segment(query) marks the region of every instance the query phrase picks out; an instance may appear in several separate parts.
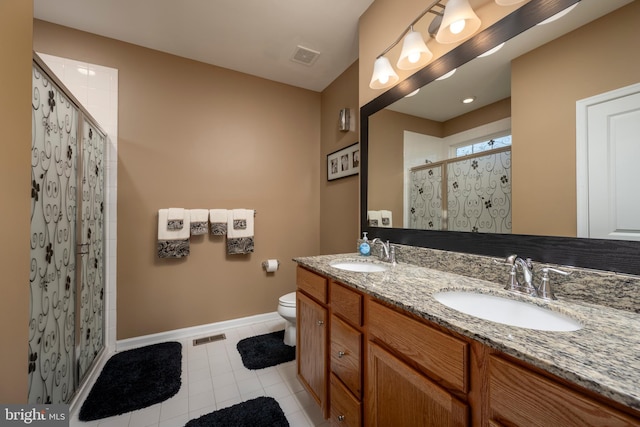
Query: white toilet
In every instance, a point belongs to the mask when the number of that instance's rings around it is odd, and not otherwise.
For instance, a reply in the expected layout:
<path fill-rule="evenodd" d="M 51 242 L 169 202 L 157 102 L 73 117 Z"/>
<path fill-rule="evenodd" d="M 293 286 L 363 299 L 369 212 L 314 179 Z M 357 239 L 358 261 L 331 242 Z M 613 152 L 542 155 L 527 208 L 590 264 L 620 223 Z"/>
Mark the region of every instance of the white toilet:
<path fill-rule="evenodd" d="M 285 328 L 284 339 L 284 344 L 291 346 L 296 346 L 296 291 L 280 296 L 277 312 L 287 321 Z"/>

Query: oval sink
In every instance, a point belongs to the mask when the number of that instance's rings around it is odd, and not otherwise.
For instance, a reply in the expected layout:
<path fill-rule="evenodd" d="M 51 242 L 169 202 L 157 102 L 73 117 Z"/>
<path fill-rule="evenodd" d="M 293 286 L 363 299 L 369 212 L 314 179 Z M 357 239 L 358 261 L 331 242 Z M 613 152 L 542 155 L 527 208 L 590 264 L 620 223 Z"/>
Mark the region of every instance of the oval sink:
<path fill-rule="evenodd" d="M 336 261 L 330 264 L 330 266 L 343 270 L 354 272 L 382 272 L 387 270 L 387 267 L 382 264 L 364 261 L 363 262 L 351 261 Z"/>
<path fill-rule="evenodd" d="M 491 295 L 461 291 L 446 291 L 433 294 L 436 300 L 448 307 L 466 314 L 490 321 L 523 328 L 547 331 L 575 331 L 583 328 L 579 322 L 565 315 L 528 303 Z"/>

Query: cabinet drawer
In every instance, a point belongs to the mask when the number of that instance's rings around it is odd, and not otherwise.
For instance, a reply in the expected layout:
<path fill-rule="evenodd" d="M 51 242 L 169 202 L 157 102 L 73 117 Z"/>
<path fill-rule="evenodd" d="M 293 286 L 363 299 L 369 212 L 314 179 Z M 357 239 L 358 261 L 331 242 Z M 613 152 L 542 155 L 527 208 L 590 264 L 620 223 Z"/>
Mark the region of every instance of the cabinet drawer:
<path fill-rule="evenodd" d="M 332 281 L 330 283 L 331 306 L 333 313 L 338 314 L 355 326 L 362 327 L 362 302 L 363 298 L 361 294 L 346 287 L 336 282 Z"/>
<path fill-rule="evenodd" d="M 574 390 L 522 367 L 495 356 L 489 356 L 489 400 L 490 420 L 497 425 L 562 426 L 576 426 L 599 425 L 612 427 L 619 426 L 638 426 L 638 419 L 634 420 L 621 413 Z"/>
<path fill-rule="evenodd" d="M 297 286 L 303 291 L 317 300 L 325 304 L 327 303 L 327 279 L 324 277 L 298 266 L 297 269 Z"/>
<path fill-rule="evenodd" d="M 331 355 L 330 362 L 331 370 L 336 376 L 340 378 L 350 391 L 359 399 L 361 398 L 361 360 L 362 334 L 358 331 L 334 315 L 331 315 L 331 338 L 330 349 Z"/>
<path fill-rule="evenodd" d="M 373 301 L 370 302 L 367 320 L 371 337 L 387 345 L 419 365 L 425 373 L 445 387 L 467 393 L 468 389 L 468 343 L 443 333 L 418 321 Z"/>
<path fill-rule="evenodd" d="M 354 398 L 344 387 L 333 373 L 330 379 L 330 417 L 331 425 L 336 426 L 340 426 L 357 427 L 361 426 L 361 402 Z"/>

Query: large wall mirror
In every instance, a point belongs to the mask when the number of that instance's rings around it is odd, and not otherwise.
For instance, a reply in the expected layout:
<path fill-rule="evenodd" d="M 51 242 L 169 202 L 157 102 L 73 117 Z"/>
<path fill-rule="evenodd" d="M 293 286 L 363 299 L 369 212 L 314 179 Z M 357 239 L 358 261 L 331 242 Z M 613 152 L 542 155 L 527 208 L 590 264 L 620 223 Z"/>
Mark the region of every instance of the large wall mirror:
<path fill-rule="evenodd" d="M 497 256 L 516 253 L 546 262 L 640 274 L 640 242 L 577 238 L 576 187 L 576 100 L 639 82 L 636 31 L 626 32 L 627 40 L 615 47 L 618 56 L 636 65 L 602 64 L 603 49 L 612 49 L 605 38 L 581 40 L 585 28 L 604 16 L 610 16 L 631 4 L 634 0 L 531 0 L 519 9 L 361 108 L 361 226 L 372 236 L 385 238 L 397 243 Z M 478 195 L 479 203 L 493 203 L 494 212 L 508 213 L 508 217 L 490 218 L 497 226 L 483 231 L 464 221 L 458 227 L 454 220 L 455 212 L 448 212 L 447 195 L 447 186 L 436 179 L 439 168 L 445 167 L 458 148 L 488 141 L 502 142 L 502 136 L 514 146 L 502 149 L 499 159 L 469 158 L 466 168 L 493 161 L 491 168 L 500 167 L 501 174 L 485 184 L 497 190 L 497 199 L 483 193 Z M 423 196 L 419 207 L 411 204 L 417 187 L 410 172 L 412 168 L 426 181 L 438 181 L 438 186 L 425 185 L 433 194 L 436 221 L 416 221 L 416 212 L 425 208 Z M 367 212 L 392 211 L 392 227 L 372 227 L 367 218 Z M 572 6 L 572 10 L 562 18 L 544 25 L 537 24 Z M 491 56 L 477 57 L 492 47 L 503 44 L 502 48 Z M 474 104 L 464 105 L 460 100 L 468 96 L 476 97 Z M 593 65 L 580 52 L 588 50 L 597 64 Z M 456 73 L 448 79 L 435 80 L 453 69 Z M 405 96 L 420 88 L 415 96 Z M 418 146 L 431 147 L 419 151 Z"/>

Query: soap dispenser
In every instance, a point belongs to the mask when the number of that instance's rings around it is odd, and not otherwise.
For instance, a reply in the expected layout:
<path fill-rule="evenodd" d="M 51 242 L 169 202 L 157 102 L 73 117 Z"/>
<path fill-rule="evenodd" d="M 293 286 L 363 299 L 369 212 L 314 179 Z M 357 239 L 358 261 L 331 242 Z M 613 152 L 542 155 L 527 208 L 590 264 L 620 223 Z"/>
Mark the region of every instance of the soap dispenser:
<path fill-rule="evenodd" d="M 367 236 L 367 232 L 363 232 L 363 238 L 358 240 L 358 252 L 359 252 L 361 256 L 369 256 L 371 253 L 371 249 L 369 241 Z"/>

